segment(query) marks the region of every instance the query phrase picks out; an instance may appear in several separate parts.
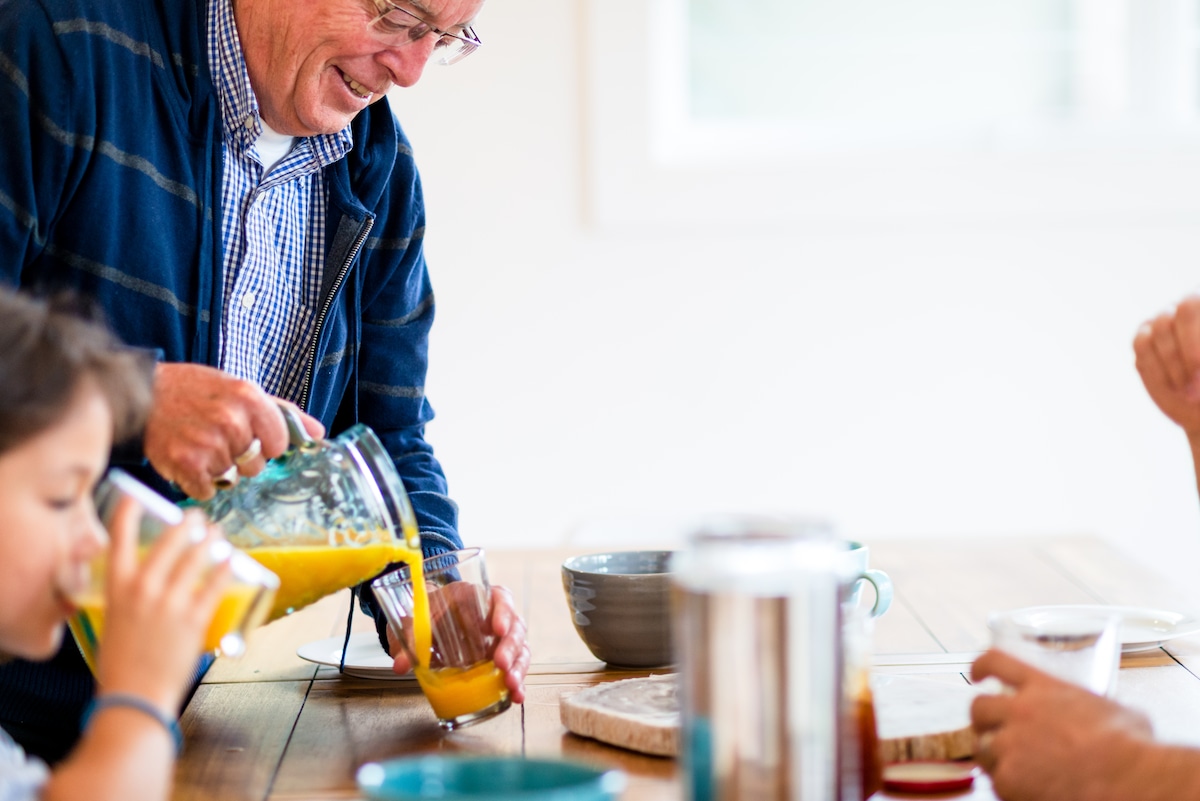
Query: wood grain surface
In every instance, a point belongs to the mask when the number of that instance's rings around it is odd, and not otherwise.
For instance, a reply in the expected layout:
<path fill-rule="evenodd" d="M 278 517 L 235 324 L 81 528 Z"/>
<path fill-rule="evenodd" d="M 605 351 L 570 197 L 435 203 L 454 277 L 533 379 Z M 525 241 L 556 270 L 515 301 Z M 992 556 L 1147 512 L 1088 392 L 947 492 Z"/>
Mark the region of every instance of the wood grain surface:
<path fill-rule="evenodd" d="M 559 698 L 598 682 L 645 675 L 649 672 L 610 670 L 589 653 L 574 631 L 562 591 L 559 565 L 569 555 L 606 550 L 595 548 L 487 552 L 492 582 L 508 587 L 527 621 L 535 661 L 527 682 L 528 701 L 485 723 L 451 734 L 442 732 L 415 684 L 346 678 L 295 657 L 297 646 L 342 632 L 350 598 L 343 592 L 255 632 L 242 660 L 218 659 L 182 717 L 186 746 L 177 770 L 175 801 L 345 801 L 358 798 L 353 774 L 363 762 L 421 753 L 507 754 L 564 758 L 624 770 L 630 780 L 622 801 L 653 801 L 683 797 L 677 761 L 634 753 L 570 734 L 559 721 Z M 889 572 L 897 590 L 891 610 L 876 622 L 873 640 L 876 674 L 927 677 L 932 681 L 965 683 L 973 658 L 988 645 L 987 615 L 994 610 L 1053 603 L 1110 603 L 1186 611 L 1183 595 L 1100 540 L 1085 538 L 916 539 L 870 543 L 872 566 Z M 1118 700 L 1146 711 L 1162 739 L 1200 746 L 1200 636 L 1172 640 L 1166 648 L 1124 657 L 1116 691 Z M 995 801 L 985 776 L 960 800 Z M 353 629 L 369 630 L 372 622 L 360 614 Z"/>

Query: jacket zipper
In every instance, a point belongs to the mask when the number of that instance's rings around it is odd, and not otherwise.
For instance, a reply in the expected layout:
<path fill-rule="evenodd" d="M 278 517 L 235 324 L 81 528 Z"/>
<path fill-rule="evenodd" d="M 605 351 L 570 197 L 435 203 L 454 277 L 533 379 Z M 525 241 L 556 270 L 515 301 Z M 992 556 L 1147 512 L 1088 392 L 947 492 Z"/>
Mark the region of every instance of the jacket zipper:
<path fill-rule="evenodd" d="M 308 355 L 308 362 L 299 405 L 302 410 L 307 410 L 312 381 L 315 370 L 315 361 L 322 329 L 333 301 L 351 266 L 373 226 L 373 218 L 367 216 L 364 225 L 356 237 L 348 254 L 326 298 L 315 325 Z"/>

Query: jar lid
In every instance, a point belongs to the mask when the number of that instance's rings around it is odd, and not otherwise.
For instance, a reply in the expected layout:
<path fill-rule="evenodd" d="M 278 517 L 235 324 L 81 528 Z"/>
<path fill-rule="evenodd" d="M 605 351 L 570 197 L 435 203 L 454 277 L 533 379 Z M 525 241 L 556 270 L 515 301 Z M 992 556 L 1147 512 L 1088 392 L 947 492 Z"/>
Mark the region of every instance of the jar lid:
<path fill-rule="evenodd" d="M 885 765 L 882 774 L 884 789 L 895 792 L 926 793 L 961 791 L 971 787 L 978 769 L 974 763 L 957 761 L 915 761 Z"/>
<path fill-rule="evenodd" d="M 697 591 L 710 592 L 730 591 L 761 596 L 787 596 L 798 589 L 797 580 L 804 576 L 828 578 L 831 587 L 838 581 L 841 566 L 838 557 L 840 550 L 832 536 L 832 528 L 822 522 L 750 515 L 713 517 L 699 524 L 689 538 L 687 546 L 674 555 L 671 562 L 671 571 L 677 584 Z"/>

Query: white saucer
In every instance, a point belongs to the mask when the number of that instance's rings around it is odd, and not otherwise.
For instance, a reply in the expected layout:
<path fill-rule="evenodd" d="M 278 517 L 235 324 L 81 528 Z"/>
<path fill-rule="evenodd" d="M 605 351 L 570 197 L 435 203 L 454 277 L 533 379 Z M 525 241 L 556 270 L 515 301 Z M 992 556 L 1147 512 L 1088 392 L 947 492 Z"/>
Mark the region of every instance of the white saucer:
<path fill-rule="evenodd" d="M 1042 616 L 1049 617 L 1059 612 L 1096 612 L 1117 614 L 1121 619 L 1120 637 L 1123 654 L 1153 649 L 1174 638 L 1200 632 L 1200 619 L 1193 615 L 1149 608 L 1100 605 L 1047 605 L 1022 609 L 1032 620 Z"/>
<path fill-rule="evenodd" d="M 393 659 L 381 649 L 376 632 L 357 632 L 351 634 L 347 649 L 344 671 L 346 675 L 364 679 L 414 681 L 413 674 L 396 675 L 392 670 Z M 341 659 L 344 634 L 305 644 L 297 649 L 297 655 L 301 658 L 317 664 L 337 668 Z"/>

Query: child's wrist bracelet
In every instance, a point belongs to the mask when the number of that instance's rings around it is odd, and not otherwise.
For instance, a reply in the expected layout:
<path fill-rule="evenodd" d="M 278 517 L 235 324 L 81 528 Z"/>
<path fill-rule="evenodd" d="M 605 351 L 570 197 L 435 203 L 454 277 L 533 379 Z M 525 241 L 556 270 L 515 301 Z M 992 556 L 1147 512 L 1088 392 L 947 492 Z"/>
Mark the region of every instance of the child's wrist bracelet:
<path fill-rule="evenodd" d="M 108 693 L 101 695 L 95 696 L 85 710 L 80 723 L 80 730 L 85 729 L 90 720 L 97 712 L 110 707 L 124 707 L 139 711 L 152 718 L 164 727 L 171 736 L 174 743 L 176 754 L 181 753 L 183 746 L 183 736 L 177 720 L 165 714 L 155 706 L 139 696 L 123 693 Z"/>

